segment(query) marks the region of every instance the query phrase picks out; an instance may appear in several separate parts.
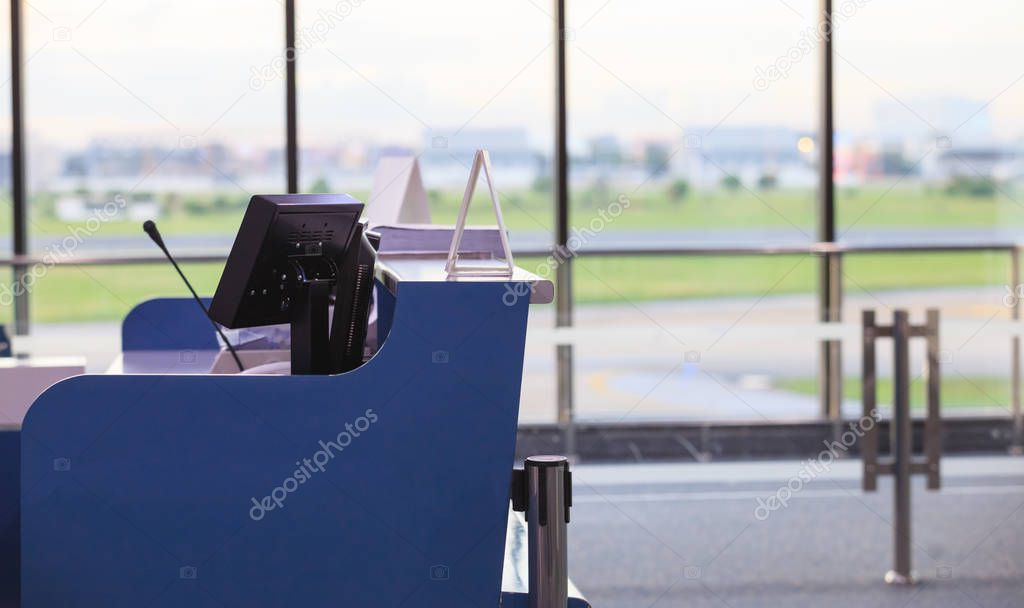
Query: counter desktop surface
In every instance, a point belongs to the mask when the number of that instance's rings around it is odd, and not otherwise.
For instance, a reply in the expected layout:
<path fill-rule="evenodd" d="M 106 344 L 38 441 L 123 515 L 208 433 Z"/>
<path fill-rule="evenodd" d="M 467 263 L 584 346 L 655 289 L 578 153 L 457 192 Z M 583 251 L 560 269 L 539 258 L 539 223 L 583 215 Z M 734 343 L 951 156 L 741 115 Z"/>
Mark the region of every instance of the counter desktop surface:
<path fill-rule="evenodd" d="M 124 320 L 122 373 L 78 376 L 49 388 L 30 409 L 20 433 L 21 555 L 21 607 L 116 605 L 183 606 L 321 606 L 343 604 L 361 606 L 478 606 L 525 605 L 524 590 L 508 572 L 505 540 L 523 532 L 507 514 L 529 301 L 550 301 L 551 283 L 519 269 L 511 281 L 495 278 L 446 280 L 436 260 L 388 260 L 377 269 L 380 351 L 358 370 L 334 376 L 205 375 L 216 354 L 216 340 L 205 316 L 188 300 L 155 300 L 140 305 Z M 570 606 L 588 605 L 575 593 Z"/>
<path fill-rule="evenodd" d="M 146 309 L 133 311 L 125 321 L 134 327 L 134 334 L 126 339 L 126 347 L 107 370 L 108 374 L 207 374 L 220 352 L 214 333 L 203 324 L 208 323 L 191 300 L 161 299 L 149 302 Z M 377 277 L 379 286 L 387 290 L 378 289 L 378 298 L 384 300 L 381 307 L 391 313 L 395 296 L 400 282 L 437 283 L 465 283 L 470 282 L 500 284 L 502 302 L 508 304 L 519 299 L 527 299 L 530 303 L 543 304 L 552 302 L 554 297 L 553 283 L 516 266 L 512 280 L 495 277 L 463 277 L 448 279 L 441 264 L 435 259 L 413 256 L 388 259 L 378 262 Z M 171 337 L 167 331 L 159 331 L 156 315 L 184 317 L 185 322 L 174 325 L 183 332 Z M 389 331 L 389 319 L 383 319 L 384 335 Z"/>

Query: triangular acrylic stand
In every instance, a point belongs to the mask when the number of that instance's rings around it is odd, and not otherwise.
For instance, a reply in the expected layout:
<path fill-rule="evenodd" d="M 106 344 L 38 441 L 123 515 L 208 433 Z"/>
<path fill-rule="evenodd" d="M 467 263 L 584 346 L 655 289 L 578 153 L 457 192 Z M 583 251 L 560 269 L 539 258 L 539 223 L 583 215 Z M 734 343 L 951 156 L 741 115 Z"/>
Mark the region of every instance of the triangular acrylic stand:
<path fill-rule="evenodd" d="M 498 196 L 493 181 L 489 153 L 485 150 L 476 150 L 463 200 L 460 209 L 445 268 L 448 278 L 463 277 L 498 277 L 511 278 L 513 274 L 514 264 Z M 467 264 L 459 260 L 459 250 L 465 227 L 469 206 L 475 190 L 481 168 L 483 169 L 497 222 L 497 227 L 505 260 L 499 260 L 500 264 L 494 264 L 495 260 L 491 260 L 489 265 L 479 264 Z"/>

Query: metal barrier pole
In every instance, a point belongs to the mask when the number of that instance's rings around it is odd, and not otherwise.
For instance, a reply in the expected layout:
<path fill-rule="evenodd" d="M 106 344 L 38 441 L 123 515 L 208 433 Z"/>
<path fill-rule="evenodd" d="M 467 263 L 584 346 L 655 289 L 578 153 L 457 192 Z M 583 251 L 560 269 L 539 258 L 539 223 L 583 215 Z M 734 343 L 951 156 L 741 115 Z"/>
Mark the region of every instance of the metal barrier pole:
<path fill-rule="evenodd" d="M 828 339 L 820 342 L 819 389 L 823 416 L 832 422 L 833 439 L 838 441 L 843 431 L 842 404 L 842 340 Z M 842 282 L 841 257 L 839 253 L 829 253 L 823 257 L 822 262 L 824 270 L 821 279 L 823 283 L 819 318 L 820 322 L 837 323 L 842 320 L 841 310 L 842 306 Z"/>
<path fill-rule="evenodd" d="M 911 331 L 907 310 L 897 310 L 894 314 L 892 334 L 894 346 L 894 391 L 892 441 L 894 489 L 895 547 L 895 569 L 885 574 L 886 583 L 897 584 L 912 584 L 910 541 L 911 529 L 911 453 L 912 431 L 910 415 L 909 382 L 909 340 Z"/>
<path fill-rule="evenodd" d="M 927 380 L 926 405 L 927 409 L 924 431 L 924 447 L 928 490 L 940 490 L 940 462 L 942 449 L 941 426 L 941 379 L 939 334 L 940 314 L 939 309 L 927 309 L 926 314 L 926 323 L 923 329 L 926 340 L 927 356 L 926 366 Z"/>
<path fill-rule="evenodd" d="M 574 374 L 573 349 L 572 345 L 561 344 L 556 347 L 557 379 L 556 395 L 557 399 L 557 421 L 559 426 L 563 431 L 563 451 L 575 459 L 577 455 L 576 428 L 574 406 Z"/>
<path fill-rule="evenodd" d="M 295 0 L 285 0 L 284 4 L 285 14 L 285 49 L 284 53 L 286 72 L 285 76 L 286 118 L 286 176 L 288 193 L 299 193 L 299 155 L 297 105 L 298 101 L 296 80 L 298 51 L 296 47 L 296 11 Z"/>
<path fill-rule="evenodd" d="M 576 253 L 568 247 L 570 234 L 569 157 L 567 138 L 566 0 L 555 0 L 555 143 L 553 163 L 553 172 L 555 207 L 555 243 L 556 257 L 560 262 L 557 267 L 555 287 L 556 327 L 572 327 L 573 321 L 572 262 Z M 574 379 L 573 347 L 570 343 L 556 346 L 557 382 L 557 420 L 564 433 L 564 452 L 571 457 L 576 456 L 576 442 L 573 387 Z"/>
<path fill-rule="evenodd" d="M 875 340 L 876 316 L 874 310 L 863 310 L 862 315 L 862 424 L 872 421 L 860 442 L 863 467 L 862 489 L 867 492 L 877 490 L 879 440 L 878 435 L 879 417 L 877 413 L 877 380 Z"/>
<path fill-rule="evenodd" d="M 834 138 L 833 35 L 833 0 L 819 0 L 817 20 L 820 32 L 825 33 L 819 45 L 820 72 L 819 121 L 817 144 L 818 150 L 817 238 L 819 242 L 833 244 L 836 240 L 836 221 L 833 142 Z M 842 378 L 840 341 L 824 340 L 820 346 L 819 362 L 821 414 L 833 423 L 833 435 L 836 440 L 843 430 L 840 410 L 842 393 L 841 386 Z M 818 284 L 818 321 L 823 322 L 837 322 L 841 320 L 842 290 L 841 258 L 837 252 L 829 252 L 820 258 Z"/>
<path fill-rule="evenodd" d="M 1024 454 L 1024 418 L 1022 418 L 1021 397 L 1021 340 L 1019 335 L 1015 334 L 1012 338 L 1011 367 L 1011 394 L 1013 425 L 1013 439 L 1011 447 L 1011 453 L 1018 455 Z M 1019 321 L 1021 317 L 1021 292 L 1024 288 L 1021 284 L 1020 259 L 1020 250 L 1017 246 L 1010 249 L 1011 256 L 1010 267 L 1011 276 L 1010 291 L 1012 299 L 1011 316 L 1014 321 Z"/>
<path fill-rule="evenodd" d="M 11 0 L 10 5 L 10 18 L 11 100 L 11 195 L 13 207 L 12 252 L 16 257 L 26 255 L 29 251 L 27 186 L 24 142 L 23 97 L 23 4 L 22 0 Z M 27 279 L 30 268 L 25 264 L 13 264 L 13 282 L 14 334 L 20 336 L 29 335 L 30 312 Z"/>
<path fill-rule="evenodd" d="M 529 608 L 566 608 L 568 596 L 567 528 L 571 501 L 571 480 L 568 459 L 562 456 L 535 456 L 525 459 L 526 515 L 528 524 L 529 580 Z"/>

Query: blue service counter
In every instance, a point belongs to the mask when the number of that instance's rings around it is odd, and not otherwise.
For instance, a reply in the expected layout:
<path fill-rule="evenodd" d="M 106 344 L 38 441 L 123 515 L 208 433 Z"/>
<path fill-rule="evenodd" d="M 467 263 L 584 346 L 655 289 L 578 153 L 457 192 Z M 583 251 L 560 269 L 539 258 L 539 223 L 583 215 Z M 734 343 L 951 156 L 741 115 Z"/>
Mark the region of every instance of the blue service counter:
<path fill-rule="evenodd" d="M 380 351 L 360 369 L 334 376 L 217 375 L 201 373 L 217 345 L 208 321 L 189 300 L 155 300 L 136 307 L 124 322 L 121 374 L 79 376 L 56 384 L 35 401 L 21 428 L 0 431 L 0 573 L 1 605 L 17 605 L 17 548 L 20 539 L 21 605 L 26 608 L 117 606 L 525 606 L 522 521 L 509 515 L 509 490 L 515 443 L 529 301 L 550 301 L 551 284 L 518 269 L 512 281 L 488 279 L 445 280 L 437 259 L 381 263 L 377 296 Z M 576 592 L 570 606 L 588 605 Z"/>

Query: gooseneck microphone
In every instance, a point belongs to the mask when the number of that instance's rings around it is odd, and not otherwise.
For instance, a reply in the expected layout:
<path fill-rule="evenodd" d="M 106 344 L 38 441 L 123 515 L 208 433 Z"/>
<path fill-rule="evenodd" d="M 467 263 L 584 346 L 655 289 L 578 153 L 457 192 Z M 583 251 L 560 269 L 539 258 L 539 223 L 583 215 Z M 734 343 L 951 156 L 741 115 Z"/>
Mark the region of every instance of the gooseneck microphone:
<path fill-rule="evenodd" d="M 146 220 L 143 225 L 143 229 L 151 239 L 163 252 L 175 269 L 191 293 L 191 294 L 224 342 L 227 348 L 230 352 L 240 371 L 244 371 L 243 366 L 235 349 L 228 340 L 221 328 L 209 315 L 209 310 L 198 295 L 167 248 L 155 223 L 151 220 Z"/>

